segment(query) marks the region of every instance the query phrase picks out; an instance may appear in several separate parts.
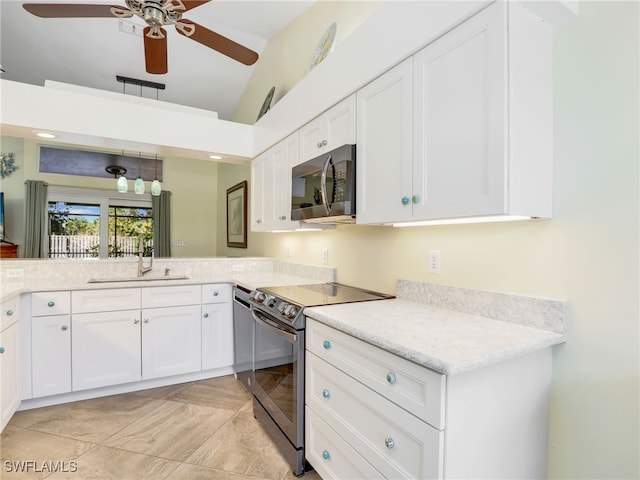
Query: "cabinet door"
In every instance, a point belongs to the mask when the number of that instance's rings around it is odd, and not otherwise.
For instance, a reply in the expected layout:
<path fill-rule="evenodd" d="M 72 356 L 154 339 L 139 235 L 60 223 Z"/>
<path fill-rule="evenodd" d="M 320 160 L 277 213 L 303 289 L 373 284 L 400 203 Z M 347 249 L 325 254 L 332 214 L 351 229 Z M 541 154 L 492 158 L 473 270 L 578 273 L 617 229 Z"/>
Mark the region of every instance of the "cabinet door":
<path fill-rule="evenodd" d="M 71 388 L 71 332 L 70 328 L 71 322 L 69 315 L 56 315 L 52 316 L 32 317 L 32 385 L 34 398 L 70 392 Z"/>
<path fill-rule="evenodd" d="M 341 146 L 345 144 L 352 144 L 356 143 L 356 102 L 355 95 L 351 95 L 325 112 L 321 115 L 304 126 L 300 130 L 300 161 L 305 161 L 313 158 L 327 151 Z"/>
<path fill-rule="evenodd" d="M 506 32 L 502 5 L 496 5 L 485 10 L 431 44 L 414 56 L 413 175 L 413 196 L 417 196 L 417 201 L 413 206 L 414 220 L 502 213 L 505 207 L 505 113 L 506 77 L 505 38 Z"/>
<path fill-rule="evenodd" d="M 330 109 L 323 115 L 324 131 L 323 144 L 325 139 L 324 151 L 332 150 L 346 144 L 356 144 L 356 95 L 354 94 L 342 101 Z"/>
<path fill-rule="evenodd" d="M 20 357 L 18 349 L 20 344 L 19 327 L 19 323 L 15 322 L 9 327 L 0 332 L 0 431 L 4 428 L 17 409 L 20 403 L 21 394 L 20 381 Z"/>
<path fill-rule="evenodd" d="M 202 305 L 202 369 L 205 370 L 230 366 L 234 364 L 232 304 L 230 303 Z"/>
<path fill-rule="evenodd" d="M 273 197 L 269 193 L 273 193 L 273 180 L 270 174 L 272 171 L 271 166 L 272 150 L 267 151 L 251 161 L 251 184 L 250 188 L 251 196 L 251 216 L 250 223 L 252 231 L 266 231 L 269 227 L 268 220 L 273 214 Z"/>
<path fill-rule="evenodd" d="M 357 92 L 357 177 L 356 181 L 357 203 L 357 223 L 379 223 L 408 220 L 412 217 L 411 199 L 412 195 L 412 154 L 411 137 L 412 93 L 412 60 L 408 59 L 372 82 Z"/>
<path fill-rule="evenodd" d="M 72 340 L 73 356 L 72 364 L 73 368 L 73 391 L 119 384 L 141 380 L 141 355 L 140 345 L 141 339 L 140 310 L 130 310 L 126 311 L 73 314 Z"/>
<path fill-rule="evenodd" d="M 295 228 L 300 222 L 290 220 L 291 210 L 291 192 L 292 176 L 291 172 L 292 166 L 298 163 L 299 155 L 299 134 L 296 132 L 277 144 L 272 150 L 272 165 L 274 170 L 273 175 L 274 184 L 266 186 L 267 190 L 271 190 L 274 196 L 273 203 L 274 207 L 272 225 L 272 230 L 286 230 Z"/>
<path fill-rule="evenodd" d="M 142 314 L 143 321 L 142 336 L 142 376 L 143 380 L 193 372 L 201 370 L 201 325 L 200 314 L 201 306 L 190 306 L 143 309 Z"/>

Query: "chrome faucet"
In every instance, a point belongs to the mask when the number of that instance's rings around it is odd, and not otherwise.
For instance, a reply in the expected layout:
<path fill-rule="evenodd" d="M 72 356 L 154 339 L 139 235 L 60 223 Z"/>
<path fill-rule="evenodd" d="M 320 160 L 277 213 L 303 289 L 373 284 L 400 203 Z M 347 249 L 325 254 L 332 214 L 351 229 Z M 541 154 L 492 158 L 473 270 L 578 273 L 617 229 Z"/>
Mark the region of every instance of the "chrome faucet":
<path fill-rule="evenodd" d="M 137 275 L 139 277 L 141 277 L 152 270 L 153 262 L 153 256 L 151 256 L 150 262 L 148 266 L 144 266 L 143 262 L 144 254 L 144 248 L 143 239 L 144 238 L 140 237 L 139 242 L 138 256 Z"/>

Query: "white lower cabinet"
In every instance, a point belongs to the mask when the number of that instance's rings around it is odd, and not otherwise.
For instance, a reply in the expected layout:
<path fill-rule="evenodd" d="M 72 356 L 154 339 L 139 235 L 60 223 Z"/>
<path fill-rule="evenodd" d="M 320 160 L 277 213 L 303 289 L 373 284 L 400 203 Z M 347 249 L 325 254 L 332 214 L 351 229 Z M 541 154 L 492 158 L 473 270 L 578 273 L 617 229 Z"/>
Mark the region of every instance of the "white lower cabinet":
<path fill-rule="evenodd" d="M 232 366 L 234 362 L 233 312 L 232 295 L 232 288 L 230 284 L 210 284 L 202 286 L 202 369 L 206 370 L 224 367 Z"/>
<path fill-rule="evenodd" d="M 312 463 L 317 472 L 325 479 L 333 478 L 340 479 L 384 479 L 383 475 L 372 467 L 358 452 L 345 441 L 324 421 L 312 409 L 307 406 L 305 410 L 307 426 L 305 444 L 307 460 Z"/>
<path fill-rule="evenodd" d="M 443 375 L 413 363 L 307 317 L 306 377 L 305 383 L 306 423 L 305 427 L 306 457 L 323 478 L 417 478 L 421 479 L 466 478 L 544 478 L 546 474 L 549 393 L 551 377 L 551 352 L 548 348 L 459 375 Z"/>
<path fill-rule="evenodd" d="M 142 309 L 142 376 L 143 380 L 199 371 L 201 367 L 201 332 L 200 309 L 199 305 Z"/>
<path fill-rule="evenodd" d="M 19 406 L 21 397 L 21 381 L 20 324 L 18 316 L 17 301 L 4 303 L 1 307 L 0 338 L 0 432 L 5 427 Z"/>
<path fill-rule="evenodd" d="M 33 397 L 39 397 L 71 392 L 71 324 L 70 315 L 54 315 L 50 316 L 34 317 L 32 321 L 32 350 L 34 354 L 32 360 L 32 373 Z"/>
<path fill-rule="evenodd" d="M 73 314 L 72 344 L 73 354 L 72 368 L 73 374 L 73 390 L 76 391 L 137 381 L 141 380 L 141 313 L 139 309 L 122 311 Z"/>
<path fill-rule="evenodd" d="M 220 304 L 211 304 L 202 306 L 202 369 L 205 370 L 233 365 L 234 364 L 232 303 L 222 303 Z"/>

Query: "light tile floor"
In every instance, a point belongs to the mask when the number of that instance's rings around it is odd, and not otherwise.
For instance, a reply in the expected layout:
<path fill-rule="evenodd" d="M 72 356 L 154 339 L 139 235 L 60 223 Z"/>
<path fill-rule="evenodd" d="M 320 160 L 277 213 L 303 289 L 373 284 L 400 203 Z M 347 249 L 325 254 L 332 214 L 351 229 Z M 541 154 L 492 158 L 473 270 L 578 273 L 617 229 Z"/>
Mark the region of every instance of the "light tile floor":
<path fill-rule="evenodd" d="M 140 480 L 144 479 L 277 480 L 294 479 L 290 468 L 253 416 L 250 396 L 233 375 L 206 380 L 18 412 L 14 416 L 0 437 L 0 479 L 47 478 Z M 304 480 L 321 480 L 317 473 L 311 472 L 303 476 Z"/>

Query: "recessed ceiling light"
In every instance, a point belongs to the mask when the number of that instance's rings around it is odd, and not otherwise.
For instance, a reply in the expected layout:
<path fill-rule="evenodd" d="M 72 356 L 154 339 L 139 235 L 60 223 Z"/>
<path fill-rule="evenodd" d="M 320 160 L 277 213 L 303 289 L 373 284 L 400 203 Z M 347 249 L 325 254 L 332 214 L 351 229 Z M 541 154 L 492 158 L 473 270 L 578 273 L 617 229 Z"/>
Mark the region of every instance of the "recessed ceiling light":
<path fill-rule="evenodd" d="M 221 160 L 223 157 L 219 155 L 211 154 L 213 155 L 209 155 L 209 158 L 215 160 Z"/>
<path fill-rule="evenodd" d="M 37 132 L 36 135 L 41 138 L 50 139 L 56 138 L 56 135 L 46 132 Z"/>

